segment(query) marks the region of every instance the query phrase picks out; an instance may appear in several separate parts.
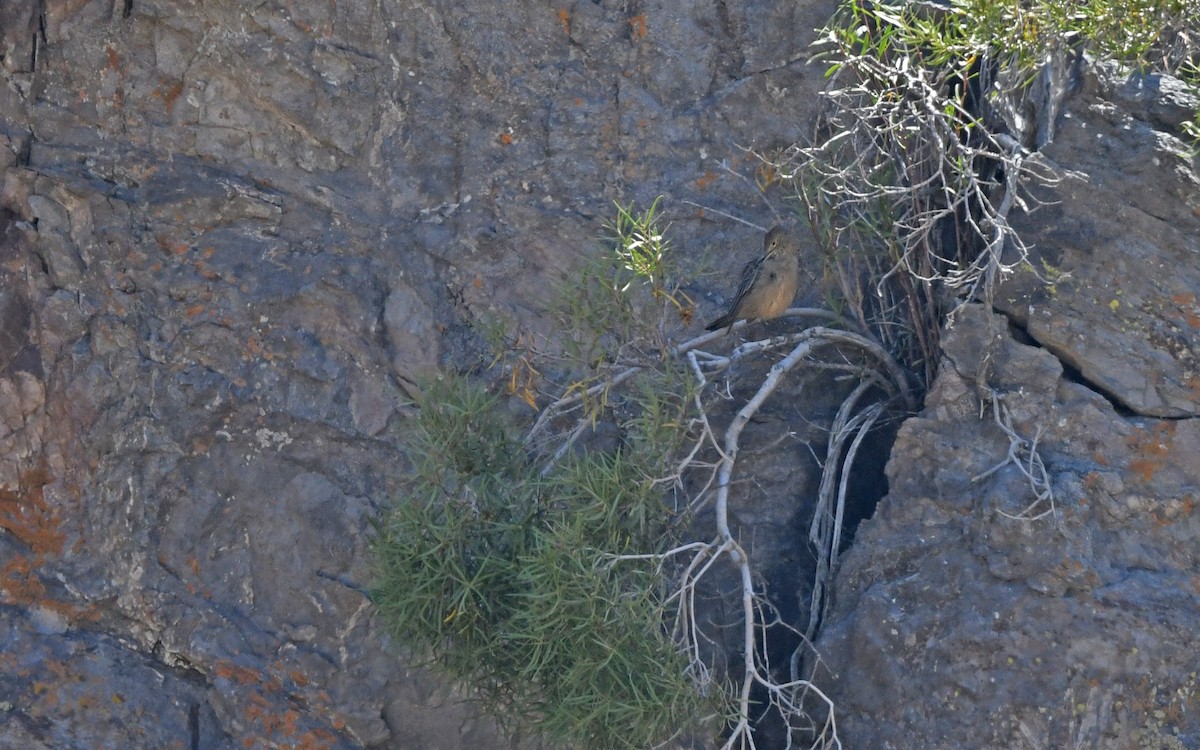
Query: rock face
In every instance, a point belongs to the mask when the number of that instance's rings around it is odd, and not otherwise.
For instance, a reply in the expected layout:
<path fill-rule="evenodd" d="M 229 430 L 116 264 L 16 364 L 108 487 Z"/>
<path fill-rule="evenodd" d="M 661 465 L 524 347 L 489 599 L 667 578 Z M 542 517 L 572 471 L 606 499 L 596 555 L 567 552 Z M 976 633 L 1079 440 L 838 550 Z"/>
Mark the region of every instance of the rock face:
<path fill-rule="evenodd" d="M 1200 107 L 1198 97 L 1185 95 L 1160 76 L 1127 79 L 1103 66 L 1086 73 L 1077 103 L 1065 114 L 1053 141 L 1042 153 L 1060 167 L 1060 185 L 1042 197 L 1050 202 L 1013 222 L 1018 231 L 1036 241 L 1040 278 L 1022 273 L 998 300 L 998 307 L 1092 386 L 1123 407 L 1143 416 L 1195 417 L 1200 406 L 1200 242 L 1196 231 L 1200 214 L 1200 177 L 1177 133 L 1181 121 Z"/>
<path fill-rule="evenodd" d="M 594 246 L 613 205 L 666 194 L 677 249 L 691 268 L 714 248 L 732 248 L 736 269 L 760 246 L 761 234 L 721 216 L 721 211 L 767 226 L 776 220 L 746 182 L 757 162 L 737 147 L 785 147 L 806 132 L 804 109 L 821 79 L 801 62 L 832 2 L 567 2 L 563 4 L 388 0 L 346 3 L 5 0 L 0 6 L 0 534 L 1 747 L 445 748 L 501 746 L 493 730 L 387 648 L 362 589 L 371 577 L 364 552 L 370 517 L 394 493 L 406 466 L 396 450 L 410 381 L 437 365 L 475 366 L 483 349 L 477 327 L 484 316 L 508 317 L 538 332 L 550 290 Z M 708 278 L 696 287 L 705 320 L 721 309 Z"/>
<path fill-rule="evenodd" d="M 1196 354 L 1199 350 L 1200 179 L 1175 132 L 1177 106 L 1139 85 L 1141 105 L 1127 97 L 1135 86 L 1100 69 L 1089 74 L 1044 153 L 1066 173 L 1051 203 L 1012 224 L 1038 247 L 1032 264 L 1054 283 L 1022 274 L 1000 290 L 998 305 L 1005 314 L 991 323 L 980 308 L 966 309 L 943 339 L 944 361 L 921 414 L 903 425 L 888 465 L 890 491 L 841 563 L 835 607 L 817 644 L 832 674 L 827 685 L 840 710 L 842 738 L 848 748 L 1200 748 L 1200 634 L 1200 430 Z M 988 392 L 977 393 L 977 373 L 986 359 Z"/>
<path fill-rule="evenodd" d="M 677 251 L 692 271 L 712 257 L 738 270 L 762 237 L 722 213 L 769 225 L 776 219 L 751 188 L 755 160 L 737 147 L 782 148 L 806 135 L 821 72 L 802 65 L 808 43 L 834 3 L 571 0 L 567 2 L 317 1 L 5 0 L 0 6 L 0 691 L 0 748 L 491 748 L 506 744 L 433 679 L 389 650 L 365 596 L 369 518 L 395 493 L 406 466 L 397 451 L 410 382 L 439 364 L 468 368 L 480 363 L 482 321 L 499 316 L 543 334 L 549 292 L 593 245 L 616 201 L 665 199 Z M 1055 285 L 1018 277 L 997 302 L 1018 331 L 992 330 L 980 314 L 965 312 L 945 340 L 947 363 L 922 415 L 903 427 L 888 473 L 892 492 L 842 562 L 837 601 L 821 640 L 846 747 L 1193 747 L 1200 745 L 1195 658 L 1200 617 L 1197 390 L 1197 176 L 1171 134 L 1189 106 L 1166 79 L 1135 88 L 1096 77 L 1072 105 L 1046 155 L 1069 170 L 1051 205 L 1017 224 L 1053 271 Z M 1036 442 L 1054 495 L 1052 516 L 1030 521 L 1030 480 L 1007 457 L 1011 441 L 994 421 L 979 420 L 974 375 L 985 350 L 1014 433 Z M 691 289 L 705 321 L 721 311 L 727 278 L 703 277 Z M 746 525 L 795 518 L 744 508 Z"/>

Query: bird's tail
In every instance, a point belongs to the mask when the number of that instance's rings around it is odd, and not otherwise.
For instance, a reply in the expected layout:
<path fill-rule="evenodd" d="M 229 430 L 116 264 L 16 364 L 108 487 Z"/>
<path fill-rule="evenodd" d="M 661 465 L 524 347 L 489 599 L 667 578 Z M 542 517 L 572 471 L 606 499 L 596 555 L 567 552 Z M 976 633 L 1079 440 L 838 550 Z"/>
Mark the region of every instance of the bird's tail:
<path fill-rule="evenodd" d="M 733 324 L 736 320 L 736 319 L 731 311 L 713 321 L 706 326 L 706 331 L 715 331 Z"/>

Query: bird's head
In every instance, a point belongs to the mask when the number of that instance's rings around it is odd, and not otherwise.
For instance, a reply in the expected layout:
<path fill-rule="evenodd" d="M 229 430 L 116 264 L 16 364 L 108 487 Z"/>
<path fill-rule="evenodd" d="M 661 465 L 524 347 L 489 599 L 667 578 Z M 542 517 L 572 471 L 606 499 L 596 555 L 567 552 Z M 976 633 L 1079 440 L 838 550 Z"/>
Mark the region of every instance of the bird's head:
<path fill-rule="evenodd" d="M 785 253 L 799 253 L 800 245 L 796 237 L 781 226 L 775 226 L 768 231 L 764 241 L 765 253 L 769 256 Z"/>

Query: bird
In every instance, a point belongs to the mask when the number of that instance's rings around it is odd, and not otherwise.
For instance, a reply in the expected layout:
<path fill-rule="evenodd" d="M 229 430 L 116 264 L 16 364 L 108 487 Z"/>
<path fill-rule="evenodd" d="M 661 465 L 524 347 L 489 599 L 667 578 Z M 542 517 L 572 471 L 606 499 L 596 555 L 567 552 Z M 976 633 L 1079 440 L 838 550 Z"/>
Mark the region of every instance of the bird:
<path fill-rule="evenodd" d="M 729 326 L 738 320 L 773 319 L 782 314 L 794 299 L 799 285 L 799 243 L 795 237 L 779 226 L 774 226 L 765 236 L 763 254 L 745 265 L 739 287 L 728 312 L 710 323 L 705 330 L 712 331 Z"/>

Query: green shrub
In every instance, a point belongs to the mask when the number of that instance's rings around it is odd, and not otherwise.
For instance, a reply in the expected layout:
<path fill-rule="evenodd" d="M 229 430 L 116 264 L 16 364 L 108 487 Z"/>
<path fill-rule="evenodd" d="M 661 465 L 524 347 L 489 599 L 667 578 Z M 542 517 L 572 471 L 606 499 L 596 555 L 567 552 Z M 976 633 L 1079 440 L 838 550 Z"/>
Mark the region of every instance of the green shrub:
<path fill-rule="evenodd" d="M 671 638 L 663 597 L 666 585 L 654 559 L 614 560 L 615 555 L 663 551 L 672 514 L 656 479 L 682 432 L 684 398 L 659 391 L 663 383 L 654 370 L 641 375 L 630 390 L 645 397 L 627 404 L 623 447 L 603 452 L 565 452 L 548 472 L 515 436 L 514 426 L 503 415 L 502 401 L 465 376 L 444 376 L 425 385 L 405 449 L 415 468 L 405 493 L 379 523 L 373 545 L 377 571 L 372 599 L 395 641 L 439 668 L 509 728 L 535 729 L 549 739 L 588 748 L 646 748 L 666 740 L 694 720 L 704 702 L 687 674 L 688 662 Z"/>
<path fill-rule="evenodd" d="M 787 150 L 772 166 L 793 181 L 818 242 L 826 249 L 827 275 L 840 294 L 839 307 L 882 341 L 905 365 L 923 373 L 927 384 L 934 375 L 941 322 L 964 299 L 988 303 L 999 281 L 1026 262 L 1028 248 L 1007 222 L 1013 207 L 1036 204 L 1028 186 L 1055 181 L 1053 171 L 1035 154 L 1049 128 L 1038 129 L 1032 114 L 1054 117 L 1055 82 L 1044 75 L 1047 65 L 1084 50 L 1140 70 L 1157 70 L 1180 76 L 1200 93 L 1200 5 L 1194 0 L 1096 0 L 1091 2 L 955 0 L 945 3 L 845 1 L 818 38 L 816 59 L 827 63 L 826 105 L 814 144 Z M 1182 128 L 1193 139 L 1200 135 L 1199 114 Z"/>

